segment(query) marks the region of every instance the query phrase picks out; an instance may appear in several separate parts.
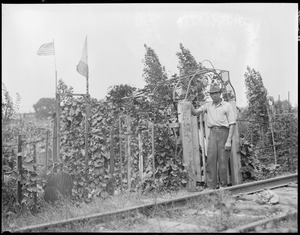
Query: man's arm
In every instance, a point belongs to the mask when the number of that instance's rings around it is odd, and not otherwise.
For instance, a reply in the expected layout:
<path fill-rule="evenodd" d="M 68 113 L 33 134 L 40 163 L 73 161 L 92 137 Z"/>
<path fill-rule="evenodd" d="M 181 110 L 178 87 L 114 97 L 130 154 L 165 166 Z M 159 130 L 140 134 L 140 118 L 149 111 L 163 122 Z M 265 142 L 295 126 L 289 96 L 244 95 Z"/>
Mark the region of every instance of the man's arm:
<path fill-rule="evenodd" d="M 229 132 L 227 140 L 225 146 L 225 150 L 231 150 L 231 144 L 233 135 L 235 130 L 235 125 L 237 124 L 231 124 L 229 127 Z"/>
<path fill-rule="evenodd" d="M 191 105 L 191 111 L 192 115 L 197 115 L 203 112 L 204 112 L 204 107 L 203 109 L 204 106 L 199 107 L 201 108 L 195 109 L 193 105 Z"/>

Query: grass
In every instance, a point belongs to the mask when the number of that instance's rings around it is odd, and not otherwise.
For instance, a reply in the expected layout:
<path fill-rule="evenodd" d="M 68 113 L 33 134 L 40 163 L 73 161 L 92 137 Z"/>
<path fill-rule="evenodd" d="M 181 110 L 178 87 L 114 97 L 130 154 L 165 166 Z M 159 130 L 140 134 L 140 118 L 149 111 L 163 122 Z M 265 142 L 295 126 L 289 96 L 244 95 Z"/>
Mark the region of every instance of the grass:
<path fill-rule="evenodd" d="M 68 199 L 62 198 L 54 205 L 45 203 L 41 198 L 39 201 L 40 208 L 38 213 L 33 213 L 24 210 L 19 215 L 13 214 L 5 218 L 2 215 L 3 221 L 2 231 L 13 231 L 22 227 L 46 223 L 61 221 L 67 219 L 79 217 L 99 213 L 105 213 L 120 209 L 122 209 L 144 204 L 155 201 L 157 198 L 168 199 L 173 198 L 176 196 L 181 196 L 188 195 L 188 192 L 183 189 L 176 192 L 157 192 L 155 191 L 145 194 L 138 192 L 123 192 L 105 199 L 99 198 L 95 198 L 91 203 L 75 203 Z"/>
<path fill-rule="evenodd" d="M 62 227 L 51 229 L 51 232 L 85 232 L 118 231 L 157 232 L 161 229 L 158 225 L 149 223 L 149 219 L 154 219 L 160 221 L 163 227 L 163 221 L 168 221 L 173 220 L 183 224 L 195 224 L 199 225 L 202 232 L 217 232 L 243 225 L 257 220 L 256 216 L 266 216 L 280 212 L 279 208 L 252 204 L 252 205 L 242 202 L 241 207 L 228 191 L 219 191 L 214 194 L 194 199 L 187 204 L 184 208 L 168 207 L 162 205 L 158 205 L 154 208 L 144 213 L 135 212 L 131 212 L 124 216 L 116 216 L 100 223 L 96 225 L 91 222 L 76 223 Z M 191 195 L 185 190 L 181 190 L 176 192 L 159 192 L 155 191 L 145 194 L 137 192 L 123 192 L 105 199 L 97 198 L 89 203 L 74 203 L 68 199 L 63 199 L 55 205 L 52 205 L 44 203 L 39 213 L 33 214 L 26 212 L 17 216 L 12 216 L 6 219 L 4 223 L 7 230 L 12 231 L 25 226 L 52 222 L 99 213 L 105 213 L 117 210 L 145 204 L 150 202 L 154 202 L 159 199 L 169 199 L 182 196 Z M 245 214 L 245 216 L 238 216 L 237 213 Z M 191 211 L 190 215 L 187 211 Z"/>

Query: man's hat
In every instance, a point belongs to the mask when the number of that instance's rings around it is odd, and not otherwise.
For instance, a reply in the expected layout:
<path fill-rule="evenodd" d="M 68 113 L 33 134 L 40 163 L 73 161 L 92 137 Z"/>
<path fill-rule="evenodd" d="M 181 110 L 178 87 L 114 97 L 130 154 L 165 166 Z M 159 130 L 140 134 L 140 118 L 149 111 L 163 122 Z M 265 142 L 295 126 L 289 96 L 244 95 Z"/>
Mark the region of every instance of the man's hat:
<path fill-rule="evenodd" d="M 208 93 L 217 93 L 222 91 L 222 89 L 220 85 L 216 83 L 212 84 L 211 83 L 210 90 Z"/>

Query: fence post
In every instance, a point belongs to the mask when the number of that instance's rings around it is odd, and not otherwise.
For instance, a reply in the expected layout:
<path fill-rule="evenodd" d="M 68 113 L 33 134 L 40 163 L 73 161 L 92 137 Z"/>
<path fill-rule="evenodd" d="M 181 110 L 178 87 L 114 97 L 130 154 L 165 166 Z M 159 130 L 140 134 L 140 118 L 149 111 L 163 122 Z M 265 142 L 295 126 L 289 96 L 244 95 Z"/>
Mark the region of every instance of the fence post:
<path fill-rule="evenodd" d="M 206 182 L 206 163 L 205 159 L 206 153 L 206 149 L 204 135 L 205 131 L 204 129 L 204 125 L 203 114 L 200 114 L 199 118 L 200 122 L 200 133 L 199 138 L 200 136 L 200 142 L 202 153 L 202 163 L 203 175 L 202 179 L 204 180 L 202 180 L 205 184 Z"/>
<path fill-rule="evenodd" d="M 276 148 L 275 144 L 274 135 L 273 127 L 272 122 L 272 115 L 270 115 L 268 107 L 268 105 L 266 105 L 268 117 L 269 117 L 269 122 L 271 131 L 272 139 L 273 146 L 274 156 L 275 166 L 277 163 Z"/>
<path fill-rule="evenodd" d="M 21 183 L 22 177 L 22 136 L 20 135 L 18 135 L 18 146 L 17 163 L 17 167 L 19 175 L 19 178 L 17 182 L 17 203 L 20 204 L 21 204 L 22 198 L 22 187 Z"/>
<path fill-rule="evenodd" d="M 57 159 L 58 161 L 62 161 L 60 154 L 60 97 L 59 93 L 55 94 L 57 95 L 57 113 L 56 111 L 57 119 L 57 140 L 56 138 L 57 142 Z"/>
<path fill-rule="evenodd" d="M 110 172 L 111 178 L 110 180 L 111 184 L 110 182 L 110 187 L 111 195 L 115 194 L 114 193 L 114 175 L 113 177 L 114 173 L 114 140 L 113 131 L 113 127 L 111 127 L 110 134 L 111 141 L 110 146 Z"/>
<path fill-rule="evenodd" d="M 141 133 L 138 134 L 138 138 L 139 154 L 139 171 L 140 175 L 141 185 L 142 187 L 143 181 L 143 161 L 142 148 Z"/>
<path fill-rule="evenodd" d="M 53 118 L 53 134 L 52 139 L 53 137 L 52 146 L 52 151 L 53 149 L 52 153 L 53 155 L 52 154 L 53 165 L 56 161 L 57 163 L 57 122 L 56 113 L 54 113 Z"/>
<path fill-rule="evenodd" d="M 123 168 L 122 164 L 123 166 L 122 157 L 122 140 L 123 138 L 121 136 L 121 116 L 119 116 L 119 145 L 120 161 L 120 177 L 121 193 L 123 190 L 123 180 L 122 176 Z"/>
<path fill-rule="evenodd" d="M 153 182 L 155 185 L 155 156 L 154 141 L 154 123 L 152 123 L 152 138 L 151 136 L 152 140 L 152 150 L 153 164 Z"/>
<path fill-rule="evenodd" d="M 90 115 L 90 109 L 89 98 L 87 95 L 86 100 L 86 108 L 85 125 L 85 160 L 86 176 L 87 181 L 88 179 L 88 146 L 89 148 L 88 143 L 88 138 L 89 126 L 88 119 Z"/>
<path fill-rule="evenodd" d="M 131 131 L 130 124 L 130 116 L 126 116 L 126 121 L 125 119 L 127 128 L 126 138 L 127 154 L 127 168 L 128 174 L 127 173 L 128 190 L 132 189 L 131 188 L 131 155 L 130 140 L 131 135 L 129 135 L 130 131 Z"/>
<path fill-rule="evenodd" d="M 48 133 L 49 135 L 48 130 L 46 130 L 46 144 L 45 151 L 46 149 L 45 158 L 46 158 L 45 161 L 45 180 L 47 177 L 47 173 L 48 159 Z"/>
<path fill-rule="evenodd" d="M 36 179 L 37 173 L 37 169 L 36 165 L 37 167 L 36 151 L 36 143 L 33 143 L 33 162 L 34 176 Z M 36 210 L 37 198 L 37 191 L 35 191 L 33 192 L 34 200 L 34 210 Z M 37 183 L 35 179 L 34 184 L 35 189 L 37 189 Z"/>

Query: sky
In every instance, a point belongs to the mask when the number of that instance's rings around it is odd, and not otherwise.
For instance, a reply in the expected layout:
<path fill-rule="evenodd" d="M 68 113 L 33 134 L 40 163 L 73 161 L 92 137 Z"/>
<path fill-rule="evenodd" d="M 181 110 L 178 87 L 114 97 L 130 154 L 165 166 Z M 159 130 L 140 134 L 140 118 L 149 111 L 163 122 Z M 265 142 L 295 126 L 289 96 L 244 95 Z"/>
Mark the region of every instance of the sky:
<path fill-rule="evenodd" d="M 89 72 L 89 92 L 92 98 L 101 99 L 105 97 L 110 86 L 126 84 L 140 88 L 144 88 L 145 82 L 142 76 L 144 66 L 145 44 L 153 49 L 169 75 L 179 72 L 177 67 L 179 62 L 176 53 L 180 51 L 179 44 L 190 50 L 197 62 L 211 61 L 215 69 L 229 70 L 231 82 L 236 92 L 237 107 L 245 107 L 247 103 L 244 75 L 248 66 L 260 73 L 269 95 L 281 100 L 288 99 L 288 92 L 293 106 L 298 104 L 298 3 L 223 3 L 205 4 L 201 3 L 187 4 L 143 4 L 2 4 L 2 80 L 14 101 L 17 93 L 21 94 L 21 102 L 19 112 L 34 112 L 33 105 L 41 98 L 55 98 L 55 69 L 57 73 L 57 80 L 61 79 L 77 93 L 85 94 L 86 90 L 86 79 L 75 70 L 81 58 L 84 42 L 87 35 L 87 48 Z M 41 45 L 54 41 L 55 56 L 38 56 L 37 52 Z M 204 62 L 204 67 L 211 68 L 210 63 Z"/>

